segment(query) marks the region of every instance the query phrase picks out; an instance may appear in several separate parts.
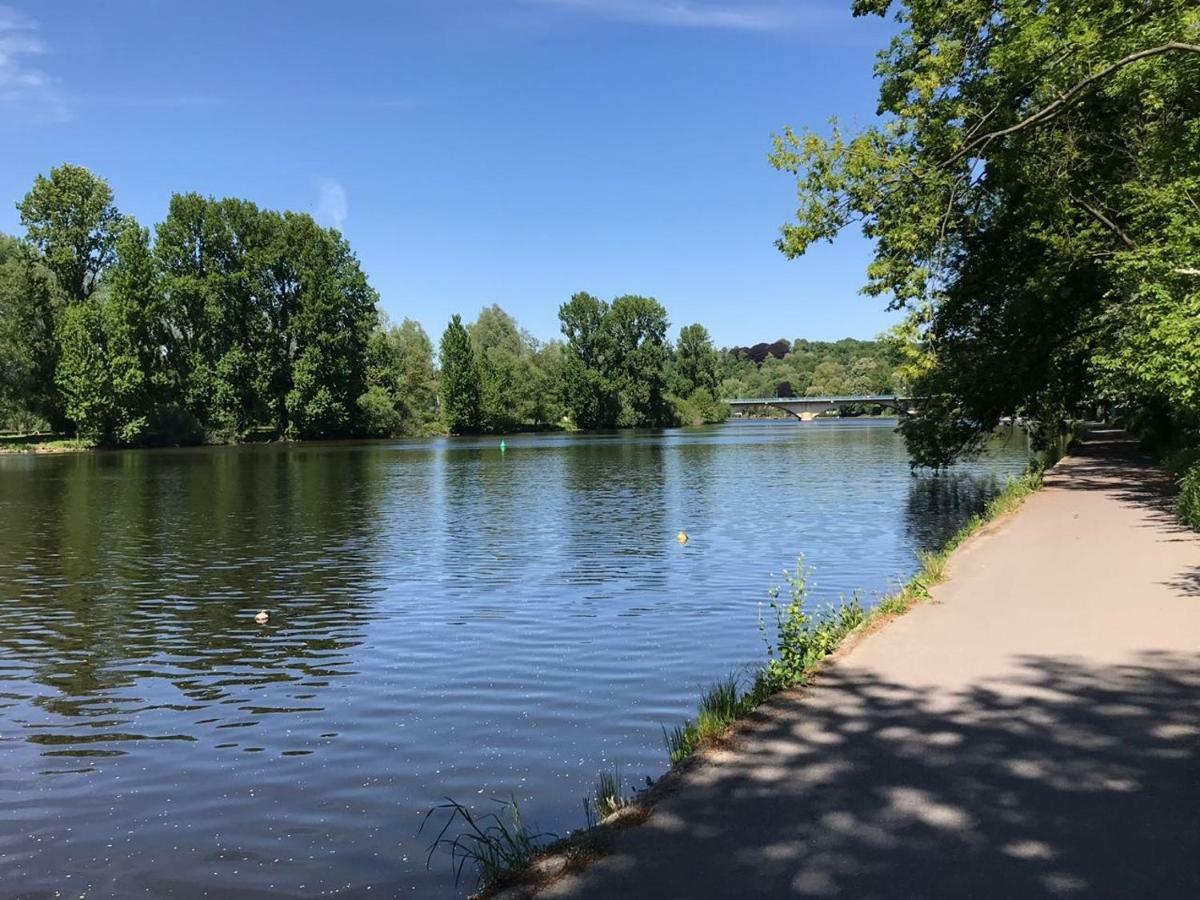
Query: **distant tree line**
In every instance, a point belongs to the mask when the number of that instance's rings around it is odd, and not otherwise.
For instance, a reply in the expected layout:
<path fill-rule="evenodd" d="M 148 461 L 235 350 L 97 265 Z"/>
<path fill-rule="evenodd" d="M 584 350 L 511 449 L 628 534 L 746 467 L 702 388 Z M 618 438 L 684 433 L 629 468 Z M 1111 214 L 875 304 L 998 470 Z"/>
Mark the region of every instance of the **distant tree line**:
<path fill-rule="evenodd" d="M 883 392 L 894 386 L 892 350 L 874 341 L 785 342 L 718 351 L 702 324 L 686 325 L 672 344 L 665 307 L 652 298 L 626 294 L 607 302 L 584 292 L 573 295 L 559 310 L 562 339 L 539 342 L 499 306 L 488 306 L 469 324 L 455 314 L 436 347 L 416 321 L 388 322 L 347 240 L 303 214 L 265 210 L 246 200 L 174 194 L 165 219 L 151 231 L 117 209 L 109 184 L 82 167 L 63 165 L 40 177 L 18 206 L 25 237 L 0 236 L 0 431 L 71 433 L 109 445 L 232 442 L 260 437 L 323 438 L 486 433 L 565 427 L 585 429 L 654 428 L 725 420 L 728 396 Z"/>
<path fill-rule="evenodd" d="M 653 427 L 720 420 L 728 414 L 720 399 L 721 356 L 700 324 L 684 328 L 676 345 L 667 341 L 667 311 L 653 299 L 626 295 L 608 303 L 586 294 L 575 295 L 560 311 L 564 340 L 539 343 L 498 306 L 487 307 L 469 326 L 454 316 L 437 349 L 416 321 L 391 324 L 380 314 L 377 297 L 345 238 L 305 214 L 264 210 L 249 201 L 177 193 L 153 233 L 117 209 L 109 184 L 82 167 L 63 165 L 40 177 L 18 205 L 24 238 L 0 236 L 0 431 L 72 433 L 111 445 L 235 441 L 256 437 L 330 438 L 434 433 L 474 433 L 563 426 L 585 428 Z"/>
<path fill-rule="evenodd" d="M 908 387 L 901 368 L 902 358 L 894 341 L 869 341 L 845 339 L 834 342 L 821 342 L 798 339 L 793 342 L 783 340 L 746 347 L 735 347 L 725 353 L 722 370 L 721 392 L 726 398 L 744 397 L 838 396 L 904 393 Z"/>
<path fill-rule="evenodd" d="M 447 428 L 452 433 L 496 432 L 566 423 L 585 430 L 637 427 L 654 428 L 725 420 L 729 411 L 720 398 L 721 352 L 714 347 L 706 328 L 697 324 L 684 327 L 674 346 L 666 339 L 669 326 L 666 309 L 653 298 L 627 295 L 608 302 L 586 293 L 577 293 L 558 310 L 564 340 L 541 343 L 519 328 L 511 316 L 495 305 L 484 309 L 475 323 L 466 326 L 454 315 L 440 343 L 441 402 Z"/>

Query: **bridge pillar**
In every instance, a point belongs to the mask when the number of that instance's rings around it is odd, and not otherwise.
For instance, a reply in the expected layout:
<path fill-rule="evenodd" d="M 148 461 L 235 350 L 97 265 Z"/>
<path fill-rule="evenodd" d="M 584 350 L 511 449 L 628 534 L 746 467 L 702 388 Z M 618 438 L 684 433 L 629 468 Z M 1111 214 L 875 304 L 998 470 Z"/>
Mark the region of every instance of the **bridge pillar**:
<path fill-rule="evenodd" d="M 816 412 L 806 411 L 802 411 L 795 414 L 801 421 L 806 422 L 812 421 L 816 416 Z"/>

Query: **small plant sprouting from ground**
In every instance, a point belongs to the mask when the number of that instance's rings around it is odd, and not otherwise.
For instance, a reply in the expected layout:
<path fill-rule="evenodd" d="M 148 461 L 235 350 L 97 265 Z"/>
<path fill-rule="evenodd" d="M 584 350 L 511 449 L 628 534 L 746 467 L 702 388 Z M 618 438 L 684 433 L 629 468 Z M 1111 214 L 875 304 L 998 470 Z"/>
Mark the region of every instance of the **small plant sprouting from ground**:
<path fill-rule="evenodd" d="M 720 738 L 734 722 L 753 708 L 751 694 L 742 694 L 739 690 L 737 675 L 732 674 L 725 679 L 710 686 L 702 696 L 698 710 L 697 718 L 676 726 L 669 731 L 664 728 L 664 738 L 671 763 L 676 763 L 688 757 L 704 744 Z"/>
<path fill-rule="evenodd" d="M 664 726 L 664 740 L 670 762 L 675 765 L 693 754 L 698 746 L 698 734 L 693 723 L 689 720 L 681 725 L 677 725 L 669 730 Z"/>
<path fill-rule="evenodd" d="M 782 600 L 777 586 L 770 590 L 770 607 L 774 613 L 775 635 L 769 638 L 766 625 L 760 615 L 760 624 L 768 654 L 767 663 L 755 672 L 749 691 L 741 692 L 736 674 L 710 686 L 702 697 L 696 718 L 663 732 L 669 759 L 674 764 L 686 759 L 702 746 L 720 739 L 736 721 L 754 709 L 771 695 L 788 687 L 804 683 L 817 664 L 835 650 L 844 638 L 867 620 L 867 615 L 857 595 L 813 617 L 806 610 L 807 588 L 806 571 L 801 557 L 794 572 L 784 571 L 783 577 L 788 587 L 788 599 Z"/>
<path fill-rule="evenodd" d="M 784 571 L 783 576 L 789 595 L 786 602 L 780 599 L 780 590 L 776 585 L 769 590 L 770 606 L 775 618 L 775 636 L 773 640 L 767 635 L 766 626 L 760 615 L 760 629 L 767 647 L 768 660 L 756 680 L 756 693 L 768 695 L 784 688 L 804 683 L 815 665 L 835 650 L 847 634 L 860 626 L 866 619 L 866 613 L 857 594 L 814 617 L 806 609 L 808 589 L 807 571 L 800 556 L 794 572 Z"/>
<path fill-rule="evenodd" d="M 515 799 L 494 801 L 501 807 L 498 812 L 477 815 L 463 805 L 447 797 L 447 802 L 434 807 L 426 814 L 420 830 L 424 829 L 431 816 L 440 811 L 447 812 L 447 819 L 429 851 L 427 866 L 431 863 L 434 853 L 441 849 L 449 852 L 457 886 L 467 863 L 473 863 L 477 873 L 477 888 L 494 887 L 519 875 L 556 836 L 548 833 L 533 833 L 525 826 Z M 451 837 L 452 828 L 458 822 L 460 829 Z"/>
<path fill-rule="evenodd" d="M 611 772 L 605 770 L 599 774 L 594 789 L 594 804 L 597 815 L 601 819 L 605 818 L 626 806 L 629 800 L 625 792 L 625 784 L 618 765 Z"/>
<path fill-rule="evenodd" d="M 725 679 L 712 685 L 702 697 L 696 722 L 696 728 L 701 742 L 718 737 L 741 715 L 742 706 L 739 696 L 738 683 L 735 675 L 731 675 Z"/>
<path fill-rule="evenodd" d="M 944 579 L 946 566 L 948 561 L 948 555 L 944 553 L 925 550 L 919 550 L 916 555 L 921 566 L 920 572 L 925 578 L 926 583 L 938 583 Z"/>

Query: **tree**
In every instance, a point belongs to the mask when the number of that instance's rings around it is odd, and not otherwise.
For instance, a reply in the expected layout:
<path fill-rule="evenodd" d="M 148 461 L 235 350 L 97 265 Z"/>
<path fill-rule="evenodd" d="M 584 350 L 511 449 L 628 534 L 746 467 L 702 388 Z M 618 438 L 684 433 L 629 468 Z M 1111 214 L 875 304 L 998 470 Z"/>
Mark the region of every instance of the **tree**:
<path fill-rule="evenodd" d="M 81 302 L 95 290 L 105 269 L 113 262 L 122 218 L 114 204 L 110 185 L 83 167 L 64 164 L 51 169 L 49 177 L 38 175 L 32 188 L 18 205 L 21 223 L 26 229 L 28 239 L 42 254 L 44 263 L 56 276 L 59 284 L 71 302 Z"/>
<path fill-rule="evenodd" d="M 447 428 L 452 434 L 470 434 L 480 432 L 482 425 L 480 402 L 480 378 L 469 335 L 461 320 L 461 316 L 455 313 L 443 334 L 440 345 L 441 391 L 441 402 L 444 420 Z"/>
<path fill-rule="evenodd" d="M 828 137 L 786 131 L 776 139 L 773 163 L 797 177 L 800 204 L 796 220 L 784 227 L 778 246 L 790 257 L 858 222 L 877 247 L 865 290 L 916 312 L 917 341 L 931 362 L 911 386 L 924 397 L 919 415 L 903 424 L 915 462 L 935 465 L 973 451 L 1004 415 L 1024 415 L 1041 423 L 1045 441 L 1080 404 L 1100 396 L 1141 406 L 1163 406 L 1178 425 L 1196 421 L 1197 326 L 1200 244 L 1195 205 L 1200 185 L 1200 24 L 1193 4 L 1179 0 L 1135 6 L 1119 0 L 1053 5 L 967 0 L 858 1 L 855 13 L 883 15 L 895 7 L 902 26 L 878 65 L 882 124 L 851 137 L 836 126 Z"/>
<path fill-rule="evenodd" d="M 667 398 L 666 369 L 669 358 L 669 350 L 666 340 L 668 321 L 665 309 L 655 299 L 632 295 L 626 295 L 614 299 L 605 317 L 605 327 L 611 336 L 610 379 L 617 384 L 619 408 L 616 424 L 620 427 L 660 427 L 675 423 L 673 409 Z"/>
<path fill-rule="evenodd" d="M 535 426 L 553 425 L 559 422 L 564 414 L 561 396 L 562 389 L 564 348 L 560 341 L 550 341 L 536 347 L 531 358 L 527 375 L 528 395 L 530 400 L 529 419 Z"/>
<path fill-rule="evenodd" d="M 718 357 L 707 330 L 703 325 L 697 323 L 682 328 L 676 345 L 673 363 L 674 389 L 679 396 L 687 396 L 697 389 L 715 391 L 718 383 Z"/>
<path fill-rule="evenodd" d="M 236 238 L 239 230 L 245 235 L 257 210 L 249 204 L 226 203 L 192 193 L 172 195 L 167 218 L 156 229 L 155 253 L 163 274 L 163 284 L 173 336 L 167 352 L 176 387 L 184 407 L 212 439 L 236 439 L 254 422 L 254 381 L 258 373 L 248 345 L 249 301 L 255 287 L 244 263 L 247 245 Z"/>
<path fill-rule="evenodd" d="M 577 427 L 588 430 L 615 427 L 620 407 L 618 388 L 613 376 L 615 369 L 615 352 L 613 338 L 607 326 L 608 304 L 589 294 L 580 292 L 560 307 L 559 318 L 566 341 L 562 365 L 563 402 Z"/>
<path fill-rule="evenodd" d="M 399 358 L 399 392 L 402 399 L 404 420 L 407 433 L 426 434 L 433 428 L 437 418 L 438 394 L 438 375 L 434 362 L 432 342 L 420 324 L 413 320 L 405 318 L 398 329 L 392 332 L 389 338 Z"/>
<path fill-rule="evenodd" d="M 288 214 L 299 245 L 298 270 L 300 287 L 299 302 L 292 324 L 296 350 L 291 389 L 285 399 L 291 428 L 300 438 L 351 436 L 363 430 L 357 401 L 367 388 L 367 347 L 377 319 L 377 297 L 348 244 L 336 230 L 320 228 L 308 215 Z"/>
<path fill-rule="evenodd" d="M 729 409 L 720 396 L 721 358 L 713 346 L 707 330 L 700 323 L 682 327 L 669 368 L 674 418 L 683 424 L 694 425 L 724 421 L 729 415 Z"/>
<path fill-rule="evenodd" d="M 814 369 L 811 381 L 804 393 L 808 396 L 822 396 L 826 397 L 844 395 L 850 392 L 845 368 L 839 363 L 832 360 L 827 360 L 822 362 Z"/>
<path fill-rule="evenodd" d="M 0 235 L 0 421 L 23 432 L 47 426 L 60 431 L 68 425 L 54 381 L 60 353 L 57 336 L 58 323 L 67 304 L 67 298 L 54 275 L 43 263 L 36 249 L 14 238 Z"/>
<path fill-rule="evenodd" d="M 367 346 L 376 323 L 376 296 L 347 242 L 334 230 L 321 228 L 309 215 L 266 211 L 245 200 L 173 195 L 167 219 L 158 227 L 155 251 L 161 265 L 172 330 L 169 357 L 183 403 L 212 439 L 237 439 L 254 427 L 269 424 L 276 433 L 306 437 L 349 436 L 364 428 L 359 399 L 367 390 Z"/>
<path fill-rule="evenodd" d="M 478 318 L 468 329 L 479 376 L 481 428 L 496 432 L 511 430 L 525 421 L 530 407 L 529 357 L 533 354 L 529 344 L 518 328 L 516 320 L 496 304 L 482 310 Z"/>
<path fill-rule="evenodd" d="M 65 311 L 60 329 L 61 355 L 56 378 L 68 413 L 80 433 L 95 437 L 104 443 L 139 444 L 162 432 L 164 417 L 171 409 L 170 380 L 164 364 L 163 347 L 164 336 L 163 303 L 156 261 L 149 246 L 149 232 L 130 221 L 118 241 L 116 259 L 103 288 L 94 292 L 85 302 L 71 306 Z"/>
<path fill-rule="evenodd" d="M 385 320 L 372 335 L 367 349 L 367 392 L 358 400 L 365 418 L 364 427 L 368 434 L 378 435 L 425 434 L 431 431 L 437 415 L 437 375 L 433 362 L 433 348 L 428 336 L 417 322 L 406 318 L 400 326 L 389 326 Z"/>

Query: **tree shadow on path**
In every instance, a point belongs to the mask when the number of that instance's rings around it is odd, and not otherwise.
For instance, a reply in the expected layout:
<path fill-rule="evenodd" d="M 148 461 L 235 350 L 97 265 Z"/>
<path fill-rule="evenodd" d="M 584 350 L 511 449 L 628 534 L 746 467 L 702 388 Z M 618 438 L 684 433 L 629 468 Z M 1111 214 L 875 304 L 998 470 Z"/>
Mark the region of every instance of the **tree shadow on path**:
<path fill-rule="evenodd" d="M 929 695 L 843 664 L 828 671 L 802 704 L 793 697 L 772 705 L 747 745 L 726 761 L 693 770 L 683 790 L 663 800 L 644 827 L 623 833 L 613 855 L 551 894 L 620 897 L 1200 897 L 1200 774 L 1196 753 L 1200 731 L 1200 656 L 1148 652 L 1131 664 L 1107 669 L 1062 658 L 1022 657 L 1018 673 L 960 693 Z"/>

